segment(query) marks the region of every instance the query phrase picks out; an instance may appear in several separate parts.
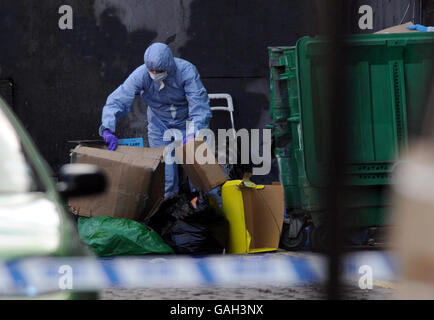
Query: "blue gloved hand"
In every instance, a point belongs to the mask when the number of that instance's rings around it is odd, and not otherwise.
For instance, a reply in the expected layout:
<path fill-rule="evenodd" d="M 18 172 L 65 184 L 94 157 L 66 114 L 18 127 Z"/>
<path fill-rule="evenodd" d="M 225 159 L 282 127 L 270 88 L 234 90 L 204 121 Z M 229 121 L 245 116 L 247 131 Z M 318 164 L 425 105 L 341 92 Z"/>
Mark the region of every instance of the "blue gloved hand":
<path fill-rule="evenodd" d="M 107 129 L 103 131 L 103 136 L 106 143 L 109 147 L 108 150 L 112 151 L 116 150 L 118 144 L 118 140 L 116 136 L 108 129 Z"/>
<path fill-rule="evenodd" d="M 422 32 L 427 32 L 428 30 L 429 29 L 425 26 L 419 24 L 415 24 L 417 25 L 407 26 L 407 29 L 412 30 L 416 30 Z"/>
<path fill-rule="evenodd" d="M 196 137 L 194 135 L 191 135 L 187 136 L 187 137 L 183 139 L 183 145 L 184 145 L 191 140 L 192 140 Z"/>

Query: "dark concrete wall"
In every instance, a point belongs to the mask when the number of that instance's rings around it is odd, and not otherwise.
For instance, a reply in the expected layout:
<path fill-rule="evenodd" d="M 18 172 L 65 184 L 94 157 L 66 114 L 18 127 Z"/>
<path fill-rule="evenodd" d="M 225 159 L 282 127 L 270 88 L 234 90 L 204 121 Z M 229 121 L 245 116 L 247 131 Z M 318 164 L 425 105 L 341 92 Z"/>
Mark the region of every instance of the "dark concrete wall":
<path fill-rule="evenodd" d="M 28 0 L 24 1 L 0 0 L 0 79 L 9 79 L 13 84 L 13 108 L 29 131 L 44 156 L 55 171 L 69 160 L 69 140 L 98 138 L 97 130 L 100 124 L 101 111 L 107 97 L 136 67 L 143 63 L 143 54 L 147 46 L 156 41 L 168 43 L 176 55 L 192 62 L 198 67 L 205 85 L 209 93 L 225 92 L 233 96 L 236 110 L 235 123 L 237 128 L 263 128 L 269 121 L 269 88 L 267 46 L 294 45 L 297 39 L 304 35 L 315 35 L 321 31 L 317 0 L 303 1 L 277 0 L 55 0 Z M 359 2 L 365 4 L 374 3 L 375 26 L 377 30 L 394 24 L 405 10 L 405 0 L 380 1 L 346 1 L 348 32 L 357 32 L 357 11 Z M 142 101 L 137 100 L 131 113 L 119 123 L 118 134 L 122 137 L 146 136 L 146 107 Z M 74 10 L 74 29 L 63 31 L 58 28 L 59 8 L 63 4 L 71 5 Z M 214 125 L 227 127 L 228 123 L 221 114 L 215 117 Z M 266 180 L 277 180 L 277 171 L 275 166 L 272 173 Z M 393 7 L 394 13 L 391 20 L 388 11 Z"/>
<path fill-rule="evenodd" d="M 434 1 L 432 0 L 424 0 L 423 2 L 423 6 L 422 10 L 423 14 L 423 22 L 425 25 L 434 26 Z"/>

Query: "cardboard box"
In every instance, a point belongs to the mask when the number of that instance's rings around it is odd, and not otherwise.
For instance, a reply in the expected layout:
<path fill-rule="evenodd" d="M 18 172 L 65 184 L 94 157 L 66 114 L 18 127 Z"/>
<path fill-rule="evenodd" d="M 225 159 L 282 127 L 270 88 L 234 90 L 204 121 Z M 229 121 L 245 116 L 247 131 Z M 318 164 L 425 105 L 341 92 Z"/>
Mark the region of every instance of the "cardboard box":
<path fill-rule="evenodd" d="M 107 175 L 109 186 L 107 192 L 99 196 L 75 198 L 69 201 L 69 205 L 75 214 L 86 217 L 105 216 L 130 219 L 138 221 L 145 220 L 152 210 L 164 196 L 165 172 L 163 158 L 164 148 L 153 149 L 147 148 L 139 148 L 124 146 L 119 146 L 116 151 L 109 151 L 103 146 L 78 145 L 72 152 L 72 162 L 95 164 L 99 166 Z"/>
<path fill-rule="evenodd" d="M 228 179 L 228 178 L 221 167 L 218 163 L 214 155 L 209 148 L 205 141 L 201 139 L 196 139 L 188 142 L 184 145 L 176 149 L 176 161 L 178 164 L 182 164 L 183 169 L 193 185 L 198 191 L 205 191 L 207 192 L 225 183 Z M 199 154 L 203 155 L 213 161 L 209 161 L 206 163 L 201 163 L 196 160 L 195 154 L 199 150 Z"/>
<path fill-rule="evenodd" d="M 407 26 L 415 25 L 411 22 L 408 22 L 408 23 L 392 27 L 378 31 L 376 34 L 400 33 L 404 33 L 419 32 L 416 30 L 411 30 L 407 29 Z"/>
<path fill-rule="evenodd" d="M 239 254 L 273 251 L 278 249 L 284 218 L 284 188 L 279 184 L 260 186 L 245 180 L 235 180 L 226 182 L 222 188 L 222 194 L 223 210 L 226 217 L 229 222 L 229 238 L 228 253 Z"/>

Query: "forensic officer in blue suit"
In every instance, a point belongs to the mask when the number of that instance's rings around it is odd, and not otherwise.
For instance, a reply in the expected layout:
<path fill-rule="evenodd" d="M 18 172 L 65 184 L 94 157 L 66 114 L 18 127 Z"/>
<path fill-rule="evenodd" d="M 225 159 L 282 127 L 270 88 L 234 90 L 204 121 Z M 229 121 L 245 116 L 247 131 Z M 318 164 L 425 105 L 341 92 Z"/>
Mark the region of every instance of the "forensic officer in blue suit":
<path fill-rule="evenodd" d="M 193 64 L 180 58 L 174 58 L 169 47 L 162 43 L 154 43 L 145 51 L 144 64 L 139 67 L 128 77 L 124 83 L 109 96 L 102 112 L 102 124 L 98 132 L 109 146 L 109 151 L 117 148 L 118 140 L 115 134 L 117 121 L 130 112 L 134 99 L 139 94 L 148 106 L 147 112 L 148 124 L 148 140 L 151 148 L 156 148 L 168 145 L 172 141 L 163 141 L 164 132 L 170 129 L 178 129 L 183 135 L 184 142 L 192 138 L 202 129 L 208 129 L 212 115 L 210 107 L 208 94 L 201 81 L 199 73 Z M 166 165 L 165 197 L 179 193 L 179 182 L 177 164 Z M 186 128 L 187 121 L 191 121 L 194 125 Z"/>

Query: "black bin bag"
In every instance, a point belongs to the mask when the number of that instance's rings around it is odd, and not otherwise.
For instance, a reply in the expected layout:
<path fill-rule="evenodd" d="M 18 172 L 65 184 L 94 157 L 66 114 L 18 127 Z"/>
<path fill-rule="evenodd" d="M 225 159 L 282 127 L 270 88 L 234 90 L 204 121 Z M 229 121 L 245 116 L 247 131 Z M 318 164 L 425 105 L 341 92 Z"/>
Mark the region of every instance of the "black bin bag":
<path fill-rule="evenodd" d="M 160 235 L 167 244 L 172 247 L 176 254 L 185 254 L 194 255 L 223 253 L 227 245 L 228 231 L 229 224 L 216 203 L 213 197 L 204 192 L 197 193 L 189 193 L 173 196 L 163 201 L 158 209 L 147 224 Z M 197 201 L 192 204 L 192 200 L 197 197 Z"/>

